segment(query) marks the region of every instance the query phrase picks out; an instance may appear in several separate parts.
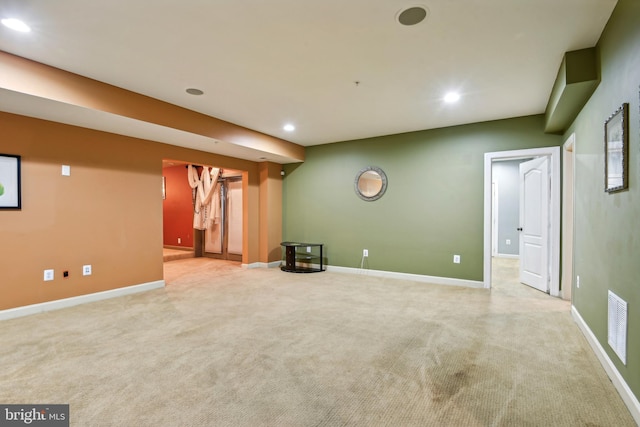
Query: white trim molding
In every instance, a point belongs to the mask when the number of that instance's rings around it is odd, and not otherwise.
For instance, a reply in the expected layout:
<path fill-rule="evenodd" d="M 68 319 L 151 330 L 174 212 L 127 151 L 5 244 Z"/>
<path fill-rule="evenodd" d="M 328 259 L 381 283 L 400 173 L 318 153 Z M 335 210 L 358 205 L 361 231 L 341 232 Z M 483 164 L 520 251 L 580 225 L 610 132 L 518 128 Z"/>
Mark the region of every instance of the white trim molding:
<path fill-rule="evenodd" d="M 483 282 L 461 279 L 405 273 L 384 271 L 335 266 L 326 266 L 326 271 L 332 272 L 352 274 L 363 275 L 378 277 L 398 279 L 435 284 L 469 287 L 474 288 L 483 288 L 484 286 Z"/>
<path fill-rule="evenodd" d="M 572 305 L 571 312 L 572 316 L 590 345 L 613 384 L 629 410 L 636 423 L 640 426 L 640 403 L 605 351 L 595 336 L 579 313 L 575 306 Z"/>
<path fill-rule="evenodd" d="M 10 319 L 71 307 L 82 304 L 104 300 L 165 287 L 165 280 L 159 280 L 157 281 L 99 292 L 88 294 L 57 300 L 8 309 L 0 311 L 0 321 Z"/>

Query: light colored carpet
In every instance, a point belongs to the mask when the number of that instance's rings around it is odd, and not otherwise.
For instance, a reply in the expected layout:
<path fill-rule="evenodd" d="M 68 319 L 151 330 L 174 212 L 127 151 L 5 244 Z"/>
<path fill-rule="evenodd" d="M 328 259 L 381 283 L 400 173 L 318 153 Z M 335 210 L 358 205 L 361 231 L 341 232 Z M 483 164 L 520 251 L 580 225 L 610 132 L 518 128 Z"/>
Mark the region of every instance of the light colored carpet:
<path fill-rule="evenodd" d="M 237 263 L 197 258 L 165 263 L 166 288 L 0 323 L 0 403 L 69 403 L 72 426 L 615 426 L 634 426 L 634 421 L 570 316 L 569 303 L 517 284 L 497 280 L 492 291 L 334 273 L 293 274 L 274 269 L 242 270 Z M 495 272 L 508 272 L 512 266 L 497 266 Z"/>

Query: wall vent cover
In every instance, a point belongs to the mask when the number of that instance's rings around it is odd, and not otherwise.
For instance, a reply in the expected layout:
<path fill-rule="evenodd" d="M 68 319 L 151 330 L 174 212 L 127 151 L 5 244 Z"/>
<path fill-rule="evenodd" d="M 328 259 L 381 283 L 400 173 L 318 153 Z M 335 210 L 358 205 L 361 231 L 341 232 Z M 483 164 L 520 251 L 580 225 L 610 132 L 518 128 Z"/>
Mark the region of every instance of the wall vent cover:
<path fill-rule="evenodd" d="M 618 296 L 612 292 L 608 290 L 608 343 L 623 363 L 626 365 L 626 348 L 627 326 L 627 302 L 623 300 Z"/>

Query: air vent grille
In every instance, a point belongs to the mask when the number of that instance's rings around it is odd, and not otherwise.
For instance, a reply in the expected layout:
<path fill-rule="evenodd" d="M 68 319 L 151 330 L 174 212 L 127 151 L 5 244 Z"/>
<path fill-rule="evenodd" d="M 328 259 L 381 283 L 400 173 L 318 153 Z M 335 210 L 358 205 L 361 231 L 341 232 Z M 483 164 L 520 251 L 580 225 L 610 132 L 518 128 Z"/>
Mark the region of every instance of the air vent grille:
<path fill-rule="evenodd" d="M 608 343 L 624 364 L 626 365 L 626 349 L 627 327 L 627 302 L 623 300 L 611 291 L 608 291 Z"/>

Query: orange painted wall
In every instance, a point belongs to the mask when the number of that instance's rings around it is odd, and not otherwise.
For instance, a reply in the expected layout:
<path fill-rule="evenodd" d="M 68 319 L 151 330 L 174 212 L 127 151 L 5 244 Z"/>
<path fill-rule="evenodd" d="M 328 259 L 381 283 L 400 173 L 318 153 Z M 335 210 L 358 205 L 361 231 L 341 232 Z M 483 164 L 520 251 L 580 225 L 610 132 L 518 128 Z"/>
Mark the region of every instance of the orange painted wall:
<path fill-rule="evenodd" d="M 193 248 L 193 213 L 192 190 L 187 179 L 187 168 L 183 165 L 169 167 L 163 168 L 163 176 L 165 179 L 166 197 L 163 201 L 163 244 L 170 246 L 178 246 L 188 248 Z"/>
<path fill-rule="evenodd" d="M 282 259 L 282 253 L 280 245 L 282 238 L 282 174 L 281 176 L 282 166 L 274 163 L 265 162 L 259 164 L 260 190 L 260 196 L 261 212 L 266 213 L 260 217 L 260 237 L 261 259 L 266 259 L 270 262 L 274 262 Z"/>
<path fill-rule="evenodd" d="M 244 218 L 245 241 L 243 264 L 269 261 L 259 255 L 271 252 L 274 248 L 261 248 L 260 228 L 274 222 L 281 228 L 281 218 L 261 211 L 258 163 L 153 142 L 0 112 L 0 153 L 22 155 L 22 211 L 0 211 L 0 310 L 145 283 L 162 280 L 163 213 L 161 192 L 163 159 L 218 166 L 245 171 L 245 209 Z M 43 282 L 44 269 L 55 269 L 55 281 Z M 84 263 L 93 265 L 93 275 L 83 277 L 81 270 Z M 61 176 L 61 165 L 71 165 L 71 177 Z M 269 219 L 266 225 L 259 218 L 266 215 Z M 68 278 L 61 277 L 64 270 L 71 272 Z"/>

